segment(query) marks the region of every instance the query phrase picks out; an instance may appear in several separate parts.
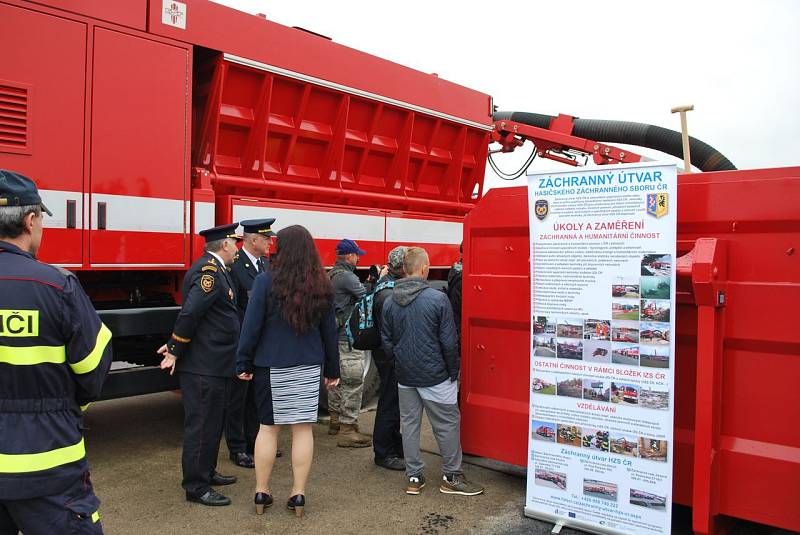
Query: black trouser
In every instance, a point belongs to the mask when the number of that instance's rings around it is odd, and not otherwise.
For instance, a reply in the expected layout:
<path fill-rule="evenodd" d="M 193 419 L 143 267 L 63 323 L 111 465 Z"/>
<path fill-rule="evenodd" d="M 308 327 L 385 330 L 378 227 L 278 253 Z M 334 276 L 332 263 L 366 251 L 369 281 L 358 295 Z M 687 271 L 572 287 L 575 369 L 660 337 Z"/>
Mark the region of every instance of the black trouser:
<path fill-rule="evenodd" d="M 384 352 L 379 349 L 373 351 L 373 359 L 376 365 L 380 379 L 379 396 L 373 432 L 373 444 L 375 459 L 379 460 L 395 456 L 403 458 L 402 437 L 400 431 L 400 420 L 398 390 L 398 384 L 393 361 L 388 360 Z"/>
<path fill-rule="evenodd" d="M 223 431 L 226 401 L 232 378 L 211 376 L 182 372 L 180 378 L 184 411 L 184 435 L 182 459 L 183 480 L 182 485 L 189 496 L 200 497 L 210 489 L 210 480 L 216 468 L 220 442 Z"/>
<path fill-rule="evenodd" d="M 259 424 L 252 385 L 250 381 L 245 381 L 238 379 L 232 379 L 227 402 L 224 433 L 227 446 L 230 454 L 243 453 L 253 454 L 256 438 L 259 428 Z"/>
<path fill-rule="evenodd" d="M 0 500 L 0 535 L 17 535 L 20 530 L 26 535 L 37 535 L 70 534 L 77 533 L 91 535 L 102 535 L 103 531 L 98 512 L 100 502 L 94 493 L 88 471 L 60 494 L 22 500 Z"/>

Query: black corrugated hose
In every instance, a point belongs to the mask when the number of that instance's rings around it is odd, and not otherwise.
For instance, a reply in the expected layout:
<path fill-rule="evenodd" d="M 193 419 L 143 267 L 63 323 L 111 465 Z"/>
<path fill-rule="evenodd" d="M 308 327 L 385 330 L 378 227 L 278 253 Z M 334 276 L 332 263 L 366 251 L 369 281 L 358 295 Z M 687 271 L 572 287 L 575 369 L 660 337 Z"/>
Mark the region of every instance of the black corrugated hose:
<path fill-rule="evenodd" d="M 605 120 L 581 119 L 575 118 L 572 135 L 605 143 L 617 143 L 640 146 L 657 150 L 681 159 L 683 158 L 682 138 L 681 133 L 657 126 L 633 122 Z M 704 172 L 711 171 L 736 170 L 735 166 L 721 153 L 706 143 L 690 136 L 691 164 Z M 495 112 L 493 116 L 495 121 L 508 120 L 547 129 L 554 116 L 524 112 L 503 112 Z"/>

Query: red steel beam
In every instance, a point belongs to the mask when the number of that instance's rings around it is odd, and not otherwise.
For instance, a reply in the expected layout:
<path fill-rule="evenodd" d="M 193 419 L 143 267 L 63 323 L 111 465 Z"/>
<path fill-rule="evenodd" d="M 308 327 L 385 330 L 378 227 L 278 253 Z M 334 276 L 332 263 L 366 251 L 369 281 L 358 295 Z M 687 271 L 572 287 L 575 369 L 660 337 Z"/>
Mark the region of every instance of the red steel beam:
<path fill-rule="evenodd" d="M 570 164 L 562 157 L 548 154 L 548 150 L 563 150 L 567 149 L 576 150 L 592 156 L 596 164 L 621 163 L 633 163 L 642 161 L 641 155 L 599 142 L 571 135 L 570 133 L 547 129 L 507 120 L 495 121 L 495 127 L 490 140 L 502 144 L 504 152 L 510 152 L 522 144 L 517 136 L 531 141 L 537 146 L 538 156 Z M 553 123 L 552 127 L 564 129 L 568 116 L 559 116 Z"/>
<path fill-rule="evenodd" d="M 200 173 L 208 173 L 212 184 L 236 188 L 240 187 L 274 192 L 316 195 L 327 198 L 330 202 L 334 202 L 338 199 L 352 199 L 362 202 L 359 206 L 370 207 L 376 207 L 375 201 L 379 200 L 388 203 L 390 207 L 400 206 L 404 208 L 422 210 L 428 209 L 437 211 L 437 213 L 445 213 L 462 216 L 474 208 L 474 204 L 413 197 L 352 189 L 346 189 L 267 179 L 242 177 L 223 174 L 213 174 L 200 168 Z"/>
<path fill-rule="evenodd" d="M 693 531 L 698 534 L 707 535 L 719 532 L 722 526 L 719 515 L 721 430 L 723 359 L 725 284 L 727 277 L 726 247 L 724 241 L 713 238 L 699 238 L 689 256 L 691 260 L 691 272 L 686 269 L 686 263 L 678 262 L 678 274 L 685 277 L 690 274 L 697 311 L 696 395 L 692 499 L 693 515 Z"/>

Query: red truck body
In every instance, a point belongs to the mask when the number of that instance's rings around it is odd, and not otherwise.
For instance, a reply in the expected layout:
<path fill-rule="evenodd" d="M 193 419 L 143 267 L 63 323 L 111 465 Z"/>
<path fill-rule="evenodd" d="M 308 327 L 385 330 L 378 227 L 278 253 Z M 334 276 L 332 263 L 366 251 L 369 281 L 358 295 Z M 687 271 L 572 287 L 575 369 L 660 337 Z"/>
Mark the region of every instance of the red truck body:
<path fill-rule="evenodd" d="M 54 211 L 41 259 L 77 270 L 122 269 L 183 270 L 198 256 L 197 230 L 249 213 L 279 213 L 278 227 L 307 219 L 320 233 L 320 250 L 330 264 L 333 240 L 346 236 L 364 240 L 368 255 L 364 262 L 381 262 L 387 249 L 427 229 L 435 266 L 447 266 L 457 259 L 461 218 L 480 199 L 491 121 L 489 96 L 337 44 L 322 37 L 208 2 L 188 1 L 180 13 L 186 29 L 161 22 L 177 2 L 130 0 L 109 6 L 94 2 L 0 2 L 3 49 L 25 51 L 8 56 L 0 67 L 3 120 L 0 135 L 0 165 L 33 176 Z"/>
<path fill-rule="evenodd" d="M 198 230 L 247 218 L 277 217 L 275 229 L 299 223 L 311 230 L 326 266 L 334 263 L 334 244 L 341 238 L 355 239 L 367 253 L 361 264 L 384 263 L 389 250 L 399 244 L 419 244 L 429 249 L 435 278 L 442 278 L 459 256 L 463 217 L 480 200 L 492 121 L 490 96 L 332 42 L 327 38 L 205 1 L 129 0 L 122 2 L 1 0 L 0 5 L 0 48 L 8 52 L 0 63 L 0 166 L 33 177 L 54 217 L 45 219 L 46 231 L 40 259 L 75 271 L 115 336 L 115 355 L 130 362 L 153 365 L 153 352 L 168 331 L 179 304 L 182 275 L 203 250 Z M 163 375 L 152 369 L 145 383 L 134 389 L 132 374 L 110 380 L 105 393 L 111 397 L 170 387 Z"/>
<path fill-rule="evenodd" d="M 146 366 L 112 371 L 104 396 L 113 397 L 175 388 L 174 380 L 154 367 L 154 349 L 164 342 L 179 306 L 182 275 L 201 251 L 198 229 L 251 217 L 278 217 L 276 228 L 299 223 L 311 229 L 326 265 L 333 264 L 333 243 L 343 237 L 356 239 L 368 252 L 363 264 L 382 262 L 395 244 L 423 244 L 430 252 L 436 278 L 457 259 L 464 227 L 462 438 L 465 451 L 524 466 L 529 427 L 530 283 L 528 211 L 525 187 L 493 190 L 483 197 L 483 176 L 493 126 L 490 96 L 337 44 L 324 37 L 201 0 L 129 0 L 114 2 L 87 0 L 0 0 L 0 148 L 0 165 L 35 178 L 54 217 L 47 219 L 41 259 L 75 271 L 113 334 L 116 358 Z M 695 532 L 711 533 L 723 514 L 800 531 L 800 429 L 798 425 L 800 350 L 793 312 L 800 297 L 798 261 L 800 168 L 688 174 L 679 178 L 679 276 L 676 375 L 674 502 L 693 505 Z M 594 154 L 595 162 L 638 161 L 640 156 L 572 135 L 571 118 L 559 115 L 551 131 L 516 125 L 541 137 L 549 158 L 575 164 L 547 151 L 564 145 Z M 769 396 L 753 386 L 754 376 L 770 383 Z M 510 133 L 501 140 L 507 149 L 517 145 Z M 790 312 L 765 317 L 763 310 Z"/>

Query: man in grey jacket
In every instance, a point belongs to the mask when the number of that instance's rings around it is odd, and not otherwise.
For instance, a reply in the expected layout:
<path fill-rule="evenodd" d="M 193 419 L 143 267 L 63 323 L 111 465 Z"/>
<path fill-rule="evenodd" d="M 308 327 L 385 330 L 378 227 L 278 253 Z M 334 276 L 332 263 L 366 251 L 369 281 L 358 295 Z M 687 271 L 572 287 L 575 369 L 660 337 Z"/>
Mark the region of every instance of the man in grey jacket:
<path fill-rule="evenodd" d="M 392 294 L 384 303 L 381 319 L 382 346 L 386 354 L 394 358 L 399 389 L 399 403 L 402 437 L 407 479 L 406 493 L 417 495 L 425 485 L 424 466 L 420 453 L 420 431 L 423 407 L 428 416 L 443 459 L 443 475 L 439 490 L 443 493 L 471 496 L 483 493 L 483 487 L 467 480 L 462 471 L 462 452 L 460 442 L 460 413 L 458 405 L 458 381 L 460 366 L 456 329 L 449 300 L 445 294 L 430 287 L 426 281 L 430 267 L 427 252 L 418 246 L 406 249 L 404 268 L 407 277 L 398 281 Z"/>
<path fill-rule="evenodd" d="M 336 264 L 329 273 L 333 288 L 333 298 L 339 332 L 340 374 L 340 384 L 328 392 L 328 404 L 331 417 L 328 434 L 339 435 L 337 443 L 338 447 L 368 447 L 372 443 L 369 436 L 361 434 L 358 429 L 358 420 L 363 396 L 365 356 L 364 352 L 351 347 L 345 331 L 345 323 L 349 317 L 357 300 L 366 295 L 366 290 L 354 272 L 359 260 L 365 253 L 354 240 L 343 239 L 336 246 Z"/>

